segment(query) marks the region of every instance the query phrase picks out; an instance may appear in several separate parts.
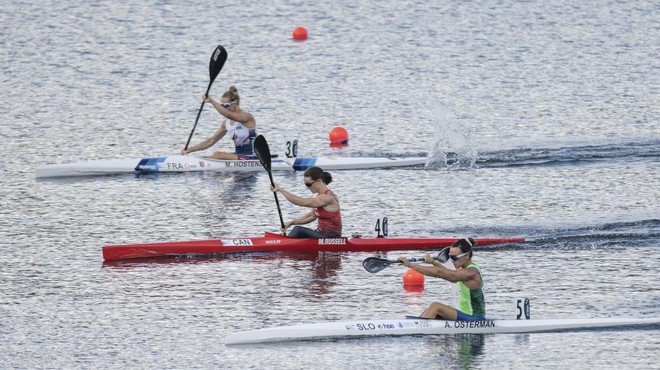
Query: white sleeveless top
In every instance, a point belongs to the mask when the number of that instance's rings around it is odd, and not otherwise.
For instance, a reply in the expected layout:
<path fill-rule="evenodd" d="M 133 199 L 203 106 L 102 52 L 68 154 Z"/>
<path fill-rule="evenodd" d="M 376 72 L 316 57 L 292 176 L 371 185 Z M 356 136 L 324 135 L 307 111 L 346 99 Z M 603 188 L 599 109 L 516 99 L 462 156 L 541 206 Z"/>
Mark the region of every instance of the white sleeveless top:
<path fill-rule="evenodd" d="M 236 154 L 242 157 L 256 157 L 253 146 L 257 133 L 256 128 L 249 129 L 241 123 L 229 120 L 225 121 L 225 127 L 228 133 L 234 142 L 235 146 L 235 154 Z"/>

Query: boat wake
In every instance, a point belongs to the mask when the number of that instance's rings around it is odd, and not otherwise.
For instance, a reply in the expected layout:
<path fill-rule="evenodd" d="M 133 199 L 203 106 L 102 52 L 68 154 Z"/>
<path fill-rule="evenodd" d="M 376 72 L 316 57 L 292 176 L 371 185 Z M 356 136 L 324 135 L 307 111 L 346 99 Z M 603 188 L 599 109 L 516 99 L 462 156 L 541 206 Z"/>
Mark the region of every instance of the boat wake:
<path fill-rule="evenodd" d="M 660 243 L 660 219 L 652 219 L 630 222 L 611 223 L 600 225 L 588 226 L 576 228 L 558 229 L 546 230 L 546 232 L 530 238 L 530 247 L 553 245 L 559 248 L 568 248 L 572 249 L 581 248 L 606 248 L 630 245 L 634 245 L 638 247 L 657 247 Z"/>
<path fill-rule="evenodd" d="M 632 161 L 647 160 L 660 157 L 660 140 L 641 143 L 635 142 L 601 145 L 552 148 L 531 148 L 497 151 L 479 153 L 478 158 L 474 164 L 478 167 L 503 167 L 526 166 L 547 166 L 570 165 L 593 162 L 622 161 Z"/>
<path fill-rule="evenodd" d="M 518 235 L 525 237 L 526 241 L 517 245 L 507 245 L 506 248 L 523 246 L 527 249 L 546 249 L 550 248 L 563 249 L 595 249 L 600 248 L 604 249 L 621 247 L 633 245 L 637 247 L 660 247 L 660 219 L 649 219 L 629 222 L 618 222 L 584 226 L 527 227 L 491 228 L 487 227 L 481 228 L 471 227 L 459 230 L 455 229 L 449 230 L 434 230 L 444 235 L 450 234 L 463 235 L 497 235 L 505 237 Z"/>
<path fill-rule="evenodd" d="M 467 141 L 457 147 L 449 147 L 444 144 L 436 143 L 430 152 L 416 151 L 409 151 L 405 153 L 369 152 L 357 152 L 352 154 L 358 156 L 372 156 L 399 157 L 404 156 L 427 157 L 426 169 L 435 170 L 459 170 L 485 168 L 496 168 L 542 166 L 557 166 L 576 165 L 589 163 L 622 162 L 620 161 L 630 162 L 656 160 L 660 157 L 660 140 L 644 142 L 634 142 L 598 145 L 570 146 L 554 148 L 522 148 L 487 151 L 479 151 Z"/>

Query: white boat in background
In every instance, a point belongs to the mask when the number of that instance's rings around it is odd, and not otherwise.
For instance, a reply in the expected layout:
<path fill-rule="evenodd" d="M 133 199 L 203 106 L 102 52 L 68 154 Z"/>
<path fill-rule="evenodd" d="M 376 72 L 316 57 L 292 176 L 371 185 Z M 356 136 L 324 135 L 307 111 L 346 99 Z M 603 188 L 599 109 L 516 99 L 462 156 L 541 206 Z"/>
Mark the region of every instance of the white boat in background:
<path fill-rule="evenodd" d="M 76 163 L 47 165 L 37 168 L 36 173 L 37 178 L 107 175 L 127 173 L 157 173 L 208 172 L 255 172 L 264 170 L 258 159 L 250 160 L 216 160 L 198 155 L 192 154 L 188 155 L 175 155 L 158 157 L 106 160 L 98 160 Z M 414 166 L 423 165 L 427 162 L 427 157 L 388 158 L 390 157 L 331 157 L 273 157 L 272 162 L 272 171 L 301 171 L 313 166 L 318 166 L 326 170 L 351 170 Z"/>
<path fill-rule="evenodd" d="M 233 333 L 227 336 L 225 341 L 226 345 L 291 341 L 335 339 L 343 339 L 365 337 L 417 335 L 489 334 L 524 333 L 582 330 L 604 328 L 629 327 L 660 324 L 660 318 L 603 318 L 573 319 L 488 320 L 476 321 L 454 321 L 434 320 L 415 318 L 403 319 L 369 320 L 305 324 L 253 330 Z"/>

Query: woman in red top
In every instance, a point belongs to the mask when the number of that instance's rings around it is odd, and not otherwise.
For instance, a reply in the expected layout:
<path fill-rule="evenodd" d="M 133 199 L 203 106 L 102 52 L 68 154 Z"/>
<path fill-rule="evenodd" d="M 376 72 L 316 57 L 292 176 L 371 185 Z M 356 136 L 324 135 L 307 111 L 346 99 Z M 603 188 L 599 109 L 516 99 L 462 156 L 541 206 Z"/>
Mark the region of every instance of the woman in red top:
<path fill-rule="evenodd" d="M 311 211 L 295 219 L 285 223 L 282 232 L 285 232 L 291 225 L 301 225 L 306 224 L 318 219 L 318 226 L 316 230 L 300 226 L 295 226 L 287 236 L 295 238 L 313 238 L 340 237 L 342 230 L 341 214 L 339 202 L 337 196 L 327 187 L 332 181 L 332 177 L 330 173 L 324 171 L 318 167 L 310 167 L 304 173 L 304 183 L 310 191 L 317 195 L 313 197 L 305 198 L 294 195 L 278 186 L 270 187 L 273 192 L 279 191 L 288 201 L 296 205 L 312 208 Z"/>

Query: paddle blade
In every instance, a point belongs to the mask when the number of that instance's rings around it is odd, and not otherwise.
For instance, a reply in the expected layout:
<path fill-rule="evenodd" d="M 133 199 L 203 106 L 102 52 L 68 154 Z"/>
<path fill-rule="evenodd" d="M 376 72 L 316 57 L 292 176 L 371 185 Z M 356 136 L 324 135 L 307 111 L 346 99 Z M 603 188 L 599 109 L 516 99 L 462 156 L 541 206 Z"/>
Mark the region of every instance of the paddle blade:
<path fill-rule="evenodd" d="M 449 247 L 445 247 L 439 253 L 435 259 L 441 263 L 443 263 L 443 264 L 449 260 L 449 255 L 450 249 Z"/>
<path fill-rule="evenodd" d="M 222 45 L 218 45 L 214 51 L 210 60 L 209 68 L 210 80 L 211 84 L 213 82 L 223 67 L 226 61 L 228 54 L 224 47 Z"/>
<path fill-rule="evenodd" d="M 270 173 L 271 169 L 271 156 L 268 144 L 264 136 L 260 135 L 256 137 L 254 144 L 254 149 L 255 153 L 260 161 L 261 165 Z"/>
<path fill-rule="evenodd" d="M 396 263 L 399 261 L 392 261 L 375 257 L 369 257 L 364 260 L 362 264 L 365 269 L 370 273 L 376 273 L 381 271 L 389 266 L 394 263 Z"/>

